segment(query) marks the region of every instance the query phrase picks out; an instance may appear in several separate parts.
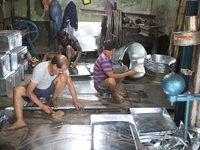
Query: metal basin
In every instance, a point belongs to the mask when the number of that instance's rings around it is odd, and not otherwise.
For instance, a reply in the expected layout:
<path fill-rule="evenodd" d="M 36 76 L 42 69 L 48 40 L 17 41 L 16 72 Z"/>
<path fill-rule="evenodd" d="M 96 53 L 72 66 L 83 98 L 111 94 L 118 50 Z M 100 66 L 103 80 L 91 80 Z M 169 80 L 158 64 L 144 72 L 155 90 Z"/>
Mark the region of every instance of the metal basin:
<path fill-rule="evenodd" d="M 144 67 L 147 74 L 147 78 L 153 81 L 160 82 L 161 82 L 164 76 L 172 71 L 175 71 L 176 63 L 176 59 L 172 57 L 166 55 L 154 54 L 152 55 L 147 55 L 144 60 Z"/>

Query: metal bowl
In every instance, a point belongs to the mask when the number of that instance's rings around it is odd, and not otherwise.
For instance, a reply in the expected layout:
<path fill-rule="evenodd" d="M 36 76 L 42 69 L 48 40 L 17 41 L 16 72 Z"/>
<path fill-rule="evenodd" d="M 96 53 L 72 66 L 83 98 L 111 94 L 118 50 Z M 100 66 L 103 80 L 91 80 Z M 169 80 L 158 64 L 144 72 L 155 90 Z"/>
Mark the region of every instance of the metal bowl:
<path fill-rule="evenodd" d="M 147 78 L 153 81 L 160 82 L 162 82 L 162 80 L 164 76 L 172 71 L 175 71 L 176 63 L 176 59 L 172 57 L 165 55 L 158 54 L 155 54 L 151 55 L 147 55 L 144 60 L 144 66 L 147 76 Z"/>

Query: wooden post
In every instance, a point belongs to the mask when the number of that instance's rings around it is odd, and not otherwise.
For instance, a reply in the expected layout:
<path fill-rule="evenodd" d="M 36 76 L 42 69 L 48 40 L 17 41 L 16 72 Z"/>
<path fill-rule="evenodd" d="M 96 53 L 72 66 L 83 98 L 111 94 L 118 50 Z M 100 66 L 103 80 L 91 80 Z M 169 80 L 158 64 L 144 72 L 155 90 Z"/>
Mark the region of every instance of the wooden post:
<path fill-rule="evenodd" d="M 178 0 L 176 7 L 175 15 L 173 16 L 175 16 L 173 22 L 172 29 L 170 37 L 170 41 L 169 45 L 168 54 L 170 56 L 172 56 L 172 53 L 174 45 L 174 28 L 176 27 L 179 13 L 180 8 L 181 0 Z"/>
<path fill-rule="evenodd" d="M 182 31 L 183 29 L 185 18 L 186 11 L 187 5 L 187 0 L 184 0 L 184 2 L 182 10 L 180 13 L 181 17 L 180 15 L 180 20 L 178 28 L 178 31 Z M 179 46 L 175 46 L 174 51 L 174 58 L 177 58 L 178 56 L 179 50 Z"/>
<path fill-rule="evenodd" d="M 191 70 L 195 71 L 194 72 L 194 74 L 190 77 L 189 86 L 189 91 L 196 94 L 196 93 L 200 93 L 200 77 L 199 79 L 200 73 L 200 45 L 196 45 L 198 46 L 194 46 L 192 58 L 192 63 Z M 190 111 L 191 109 L 190 114 L 189 125 L 191 126 L 195 126 L 200 127 L 200 118 L 198 117 L 200 112 L 200 101 L 192 101 L 191 104 Z M 198 19 L 200 19 L 200 6 L 199 4 L 198 11 Z M 197 30 L 199 30 L 198 28 Z"/>

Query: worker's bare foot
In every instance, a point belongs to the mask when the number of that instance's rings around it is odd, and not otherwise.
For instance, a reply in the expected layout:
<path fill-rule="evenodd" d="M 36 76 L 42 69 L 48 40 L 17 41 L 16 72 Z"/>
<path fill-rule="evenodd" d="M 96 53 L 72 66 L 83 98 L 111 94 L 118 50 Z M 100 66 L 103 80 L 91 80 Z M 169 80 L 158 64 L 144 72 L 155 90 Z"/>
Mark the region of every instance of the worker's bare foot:
<path fill-rule="evenodd" d="M 23 121 L 17 121 L 10 127 L 6 129 L 9 130 L 14 130 L 27 126 L 25 122 Z"/>
<path fill-rule="evenodd" d="M 52 103 L 55 108 L 62 106 L 61 105 L 56 99 L 51 101 L 53 102 Z"/>
<path fill-rule="evenodd" d="M 113 98 L 119 102 L 124 102 L 123 97 L 116 92 L 115 92 L 113 93 L 112 94 Z"/>

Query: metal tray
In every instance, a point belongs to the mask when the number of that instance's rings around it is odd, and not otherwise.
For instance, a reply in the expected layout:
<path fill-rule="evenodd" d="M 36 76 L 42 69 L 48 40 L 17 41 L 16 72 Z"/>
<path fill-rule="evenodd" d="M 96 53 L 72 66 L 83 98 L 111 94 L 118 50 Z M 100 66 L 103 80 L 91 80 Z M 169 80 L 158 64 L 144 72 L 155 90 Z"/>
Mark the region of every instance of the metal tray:
<path fill-rule="evenodd" d="M 161 135 L 164 134 L 172 134 L 173 131 L 177 129 L 177 127 L 174 122 L 173 122 L 166 109 L 167 108 L 130 108 L 130 111 L 133 117 L 135 124 L 140 136 L 142 135 L 155 134 Z"/>
<path fill-rule="evenodd" d="M 92 146 L 90 146 L 94 149 L 107 149 L 112 150 L 112 149 L 116 150 L 127 149 L 135 150 L 133 149 L 140 150 L 146 150 L 146 149 L 141 143 L 138 132 L 131 114 L 126 114 L 121 115 L 117 114 L 112 114 L 106 115 L 108 114 L 103 115 L 99 114 L 92 114 L 90 117 L 90 123 L 92 127 Z M 125 133 L 127 139 L 123 140 L 122 139 L 124 134 L 122 133 Z M 108 138 L 112 138 L 111 141 L 106 141 L 106 139 L 109 140 Z M 119 144 L 114 146 L 113 146 L 114 142 Z M 118 135 L 114 134 L 116 133 L 120 133 Z M 104 130 L 104 132 L 103 132 L 99 130 Z M 124 144 L 125 141 L 126 145 L 126 147 Z M 125 147 L 122 146 L 123 144 Z M 103 140 L 100 139 L 104 138 L 103 139 Z M 132 137 L 132 142 L 131 140 Z"/>
<path fill-rule="evenodd" d="M 135 134 L 133 130 L 133 124 L 123 121 L 107 121 L 105 122 L 96 122 L 92 124 L 92 143 L 91 148 L 97 150 L 101 150 L 105 149 L 110 150 L 125 150 L 123 149 L 132 150 L 142 150 L 144 149 L 138 148 L 138 143 L 140 143 L 139 138 L 137 141 L 135 138 Z"/>

